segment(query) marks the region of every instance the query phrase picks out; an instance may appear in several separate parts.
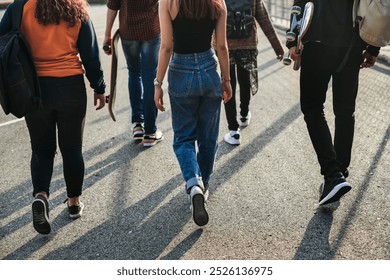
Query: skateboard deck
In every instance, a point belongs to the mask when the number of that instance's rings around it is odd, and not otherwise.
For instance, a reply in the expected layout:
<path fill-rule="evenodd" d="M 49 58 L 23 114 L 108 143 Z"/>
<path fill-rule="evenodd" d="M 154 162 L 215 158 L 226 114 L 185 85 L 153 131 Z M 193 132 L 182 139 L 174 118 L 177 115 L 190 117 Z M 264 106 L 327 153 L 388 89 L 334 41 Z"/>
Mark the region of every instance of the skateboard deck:
<path fill-rule="evenodd" d="M 106 101 L 108 104 L 108 109 L 110 116 L 114 122 L 115 121 L 116 121 L 115 111 L 116 89 L 117 74 L 118 62 L 118 50 L 117 52 L 118 42 L 120 37 L 119 32 L 119 28 L 114 34 L 112 38 L 111 46 L 107 48 L 110 48 L 111 48 L 111 53 L 112 57 L 111 62 L 110 85 L 110 89 L 109 94 Z M 108 47 L 107 46 L 103 46 L 106 48 Z"/>
<path fill-rule="evenodd" d="M 300 21 L 299 27 L 299 31 L 297 41 L 296 54 L 301 54 L 303 49 L 303 45 L 302 41 L 304 36 L 309 28 L 313 15 L 314 9 L 314 5 L 312 2 L 308 2 L 305 6 L 303 15 Z M 301 63 L 300 59 L 298 59 L 294 61 L 293 70 L 298 70 L 300 67 L 300 63 Z"/>
<path fill-rule="evenodd" d="M 309 2 L 305 5 L 303 14 L 301 19 L 297 21 L 297 16 L 301 14 L 301 10 L 299 6 L 293 6 L 291 13 L 293 18 L 289 32 L 287 32 L 287 41 L 293 41 L 297 40 L 296 53 L 301 55 L 303 48 L 303 38 L 309 28 L 313 16 L 314 8 L 314 4 L 311 2 Z M 292 61 L 288 53 L 283 59 L 283 63 L 286 65 L 290 65 Z M 294 61 L 293 69 L 297 71 L 300 67 L 300 58 Z M 295 35 L 294 30 L 298 30 L 298 36 Z"/>

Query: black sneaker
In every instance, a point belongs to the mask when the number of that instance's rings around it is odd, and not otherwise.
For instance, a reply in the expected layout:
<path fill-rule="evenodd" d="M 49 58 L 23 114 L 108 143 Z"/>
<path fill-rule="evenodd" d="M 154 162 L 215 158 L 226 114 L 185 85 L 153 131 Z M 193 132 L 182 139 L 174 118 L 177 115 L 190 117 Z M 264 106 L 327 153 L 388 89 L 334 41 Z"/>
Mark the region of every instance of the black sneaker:
<path fill-rule="evenodd" d="M 49 234 L 51 231 L 51 227 L 49 219 L 49 205 L 47 199 L 42 195 L 39 194 L 35 196 L 35 197 L 32 204 L 33 226 L 36 231 L 41 234 Z"/>
<path fill-rule="evenodd" d="M 70 218 L 75 219 L 80 218 L 82 216 L 83 208 L 84 210 L 84 205 L 81 201 L 79 205 L 76 205 L 68 206 L 67 205 Z"/>
<path fill-rule="evenodd" d="M 346 178 L 349 176 L 349 172 L 348 169 L 344 169 L 346 170 L 342 171 L 342 173 L 345 179 Z"/>
<path fill-rule="evenodd" d="M 352 187 L 351 186 L 345 179 L 345 178 L 341 172 L 336 172 L 335 174 L 329 177 L 325 177 L 325 181 L 324 181 L 322 190 L 322 194 L 320 198 L 319 205 L 323 205 L 334 202 L 339 201 L 340 198 L 345 194 L 350 191 Z"/>
<path fill-rule="evenodd" d="M 203 226 L 207 224 L 209 219 L 208 214 L 205 207 L 205 199 L 203 191 L 199 186 L 193 186 L 190 191 L 191 206 L 193 218 L 194 222 L 199 226 Z"/>
<path fill-rule="evenodd" d="M 134 127 L 133 128 L 133 138 L 136 139 L 142 140 L 144 136 L 144 127 L 142 123 L 136 123 Z"/>

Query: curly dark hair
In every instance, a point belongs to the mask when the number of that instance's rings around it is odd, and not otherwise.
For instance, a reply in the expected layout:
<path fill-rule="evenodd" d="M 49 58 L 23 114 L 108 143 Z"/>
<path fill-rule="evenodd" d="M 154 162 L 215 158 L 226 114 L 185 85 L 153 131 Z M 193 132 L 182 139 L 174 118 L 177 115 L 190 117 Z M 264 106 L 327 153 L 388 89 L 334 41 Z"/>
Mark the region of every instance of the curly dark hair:
<path fill-rule="evenodd" d="M 40 24 L 46 25 L 51 24 L 59 24 L 62 19 L 71 27 L 75 26 L 79 20 L 83 21 L 89 19 L 88 9 L 88 5 L 86 0 L 36 0 L 37 4 L 36 5 L 35 16 Z"/>

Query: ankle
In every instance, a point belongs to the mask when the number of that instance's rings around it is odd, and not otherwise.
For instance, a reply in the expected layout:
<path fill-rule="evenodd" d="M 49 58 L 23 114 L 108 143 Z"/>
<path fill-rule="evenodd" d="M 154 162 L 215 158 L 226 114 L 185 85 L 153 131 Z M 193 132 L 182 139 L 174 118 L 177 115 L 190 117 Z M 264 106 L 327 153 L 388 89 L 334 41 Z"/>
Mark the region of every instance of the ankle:
<path fill-rule="evenodd" d="M 39 195 L 44 196 L 47 201 L 48 197 L 48 194 L 45 192 L 37 192 L 34 197 L 37 197 Z"/>
<path fill-rule="evenodd" d="M 67 201 L 67 205 L 69 206 L 80 205 L 80 201 L 79 197 L 75 197 L 71 198 L 68 198 Z"/>

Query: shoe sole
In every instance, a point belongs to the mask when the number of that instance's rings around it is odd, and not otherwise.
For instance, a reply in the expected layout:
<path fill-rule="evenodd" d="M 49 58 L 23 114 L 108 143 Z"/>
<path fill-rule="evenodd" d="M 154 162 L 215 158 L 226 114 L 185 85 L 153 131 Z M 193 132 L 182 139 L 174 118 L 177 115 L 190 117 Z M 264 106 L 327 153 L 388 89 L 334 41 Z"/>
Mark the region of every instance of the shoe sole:
<path fill-rule="evenodd" d="M 83 215 L 82 214 L 84 208 L 84 204 L 82 203 L 80 203 L 81 209 L 79 212 L 80 213 L 74 214 L 69 214 L 70 218 L 75 219 L 79 218 Z"/>
<path fill-rule="evenodd" d="M 224 138 L 224 141 L 231 145 L 237 146 L 235 145 L 240 145 L 240 140 L 232 141 L 230 141 Z"/>
<path fill-rule="evenodd" d="M 351 186 L 348 182 L 343 182 L 343 183 L 336 185 L 333 189 L 326 197 L 322 199 L 319 203 L 320 206 L 338 201 L 339 201 L 341 197 L 350 191 L 352 187 Z"/>
<path fill-rule="evenodd" d="M 197 194 L 192 197 L 192 203 L 193 219 L 195 223 L 199 226 L 203 226 L 207 224 L 209 220 L 209 217 L 204 205 L 205 201 L 204 195 L 200 194 Z"/>
<path fill-rule="evenodd" d="M 47 213 L 46 204 L 43 200 L 39 199 L 35 199 L 32 204 L 33 220 L 33 224 L 34 228 L 38 233 L 43 234 L 49 234 L 51 231 L 51 227 Z"/>
<path fill-rule="evenodd" d="M 144 142 L 143 145 L 145 147 L 150 147 L 155 145 L 159 142 L 163 140 L 163 136 L 162 138 L 154 140 L 153 142 Z"/>
<path fill-rule="evenodd" d="M 134 136 L 133 134 L 133 139 L 138 140 L 142 140 L 144 136 L 144 134 L 135 134 Z"/>

